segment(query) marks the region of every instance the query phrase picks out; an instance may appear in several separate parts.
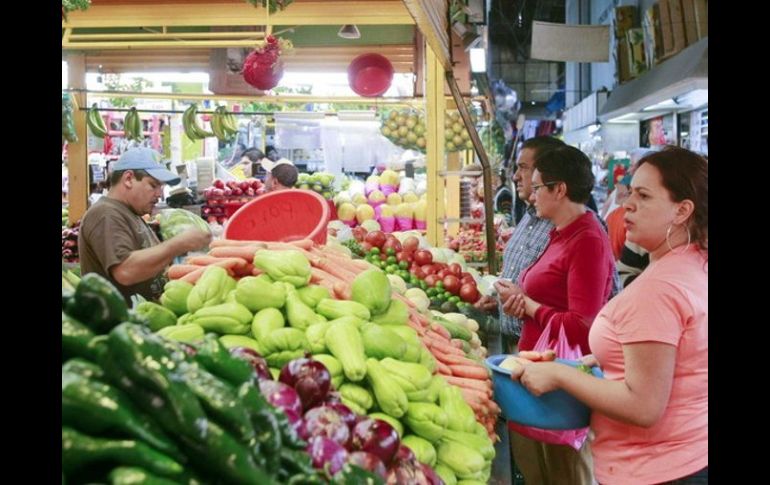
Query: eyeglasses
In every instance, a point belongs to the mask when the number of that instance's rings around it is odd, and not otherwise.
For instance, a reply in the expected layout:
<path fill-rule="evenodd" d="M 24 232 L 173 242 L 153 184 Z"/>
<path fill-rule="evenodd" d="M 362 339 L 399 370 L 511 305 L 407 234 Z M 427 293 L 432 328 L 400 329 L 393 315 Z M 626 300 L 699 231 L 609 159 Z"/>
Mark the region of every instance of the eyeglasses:
<path fill-rule="evenodd" d="M 541 184 L 535 184 L 531 186 L 532 193 L 536 193 L 540 188 L 545 187 L 549 187 L 562 182 L 558 181 L 551 181 L 553 182 L 548 182 Z"/>

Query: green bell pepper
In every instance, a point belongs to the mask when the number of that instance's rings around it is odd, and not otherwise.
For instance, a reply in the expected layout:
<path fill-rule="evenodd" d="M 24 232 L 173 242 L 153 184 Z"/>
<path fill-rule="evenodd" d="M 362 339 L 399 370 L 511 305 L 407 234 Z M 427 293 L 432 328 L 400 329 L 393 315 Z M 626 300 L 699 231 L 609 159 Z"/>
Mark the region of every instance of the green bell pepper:
<path fill-rule="evenodd" d="M 94 463 L 107 461 L 121 464 L 136 465 L 163 476 L 177 476 L 183 472 L 182 466 L 177 462 L 140 441 L 130 440 L 117 440 L 91 437 L 68 427 L 62 426 L 62 466 L 64 473 L 68 475 Z"/>
<path fill-rule="evenodd" d="M 68 313 L 83 323 L 97 333 L 106 333 L 119 323 L 128 320 L 128 306 L 123 296 L 113 284 L 103 277 L 95 273 L 89 273 L 82 278 L 75 291 Z"/>
<path fill-rule="evenodd" d="M 147 317 L 149 328 L 153 331 L 157 331 L 163 328 L 176 325 L 177 321 L 177 317 L 175 313 L 169 309 L 156 303 L 145 301 L 146 302 L 139 303 L 134 310 L 140 315 Z"/>
<path fill-rule="evenodd" d="M 91 360 L 95 359 L 94 350 L 89 345 L 90 341 L 95 335 L 89 328 L 79 321 L 63 312 L 62 313 L 62 356 L 64 360 L 74 357 L 82 357 Z"/>

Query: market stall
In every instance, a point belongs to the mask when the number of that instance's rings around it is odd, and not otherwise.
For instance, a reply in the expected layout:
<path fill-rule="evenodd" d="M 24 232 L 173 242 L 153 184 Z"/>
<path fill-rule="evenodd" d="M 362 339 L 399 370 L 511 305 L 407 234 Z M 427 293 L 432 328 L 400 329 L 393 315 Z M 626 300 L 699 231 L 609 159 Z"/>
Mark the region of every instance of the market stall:
<path fill-rule="evenodd" d="M 72 136 L 66 147 L 69 169 L 69 208 L 61 217 L 77 222 L 86 210 L 88 191 L 88 135 L 98 128 L 100 115 L 92 102 L 105 96 L 227 102 L 264 101 L 301 105 L 315 102 L 372 104 L 394 110 L 424 105 L 425 193 L 421 232 L 415 232 L 415 212 L 403 217 L 403 232 L 331 224 L 330 239 L 323 245 L 304 239 L 290 242 L 214 240 L 208 253 L 190 255 L 169 268 L 170 281 L 159 303 L 137 301 L 130 310 L 110 283 L 92 274 L 81 279 L 67 265 L 62 272 L 63 422 L 63 475 L 72 483 L 108 479 L 115 484 L 142 477 L 164 483 L 206 483 L 214 478 L 230 483 L 361 483 L 368 478 L 373 483 L 450 483 L 458 479 L 489 481 L 493 476 L 498 408 L 493 399 L 484 343 L 496 339 L 495 323 L 471 308 L 485 281 L 441 245 L 449 225 L 460 223 L 460 169 L 471 157 L 445 153 L 445 109 L 451 106 L 465 131 L 454 134 L 476 150 L 481 161 L 485 189 L 491 191 L 489 164 L 464 99 L 452 76 L 448 37 L 429 24 L 446 5 L 401 1 L 271 2 L 276 11 L 232 0 L 141 2 L 95 0 L 88 10 L 70 12 L 63 26 L 63 47 L 70 75 Z M 85 84 L 86 71 L 181 68 L 194 69 L 214 59 L 208 50 L 251 46 L 275 32 L 300 25 L 338 26 L 340 19 L 361 26 L 418 27 L 420 46 L 298 47 L 291 61 L 306 66 L 346 65 L 361 52 L 384 51 L 397 71 L 414 70 L 418 50 L 425 54 L 425 98 L 339 98 L 259 94 L 198 94 L 88 91 Z M 205 223 L 186 210 L 168 209 L 157 219 L 159 233 L 168 237 L 181 228 Z M 145 137 L 138 111 L 128 107 L 121 132 L 128 137 Z M 215 125 L 199 125 L 195 112 L 184 126 L 187 138 L 204 137 Z M 298 180 L 325 197 L 334 183 L 323 176 Z M 400 186 L 403 178 L 380 176 L 376 191 L 383 192 Z M 98 396 L 113 398 L 124 420 L 112 419 Z M 76 258 L 77 227 L 63 234 L 63 244 Z M 212 108 L 199 111 L 212 118 L 239 114 Z M 212 186 L 258 193 L 261 187 L 249 181 L 249 186 Z M 96 318 L 91 310 L 96 303 L 110 309 Z M 241 89 L 220 78 L 224 92 Z M 453 97 L 449 102 L 442 87 L 447 80 Z M 169 116 L 186 112 L 190 107 L 169 109 Z M 486 207 L 485 222 L 491 224 L 491 207 Z M 494 272 L 497 259 L 489 257 L 489 269 Z"/>

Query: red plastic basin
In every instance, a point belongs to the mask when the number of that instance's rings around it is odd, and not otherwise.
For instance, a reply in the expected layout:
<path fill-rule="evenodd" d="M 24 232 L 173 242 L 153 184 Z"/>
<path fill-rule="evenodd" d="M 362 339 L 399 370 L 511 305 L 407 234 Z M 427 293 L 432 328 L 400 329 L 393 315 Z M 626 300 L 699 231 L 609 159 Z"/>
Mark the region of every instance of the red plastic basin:
<path fill-rule="evenodd" d="M 227 239 L 242 240 L 255 240 L 285 242 L 304 239 L 310 239 L 319 244 L 325 244 L 327 236 L 327 225 L 330 219 L 329 205 L 322 196 L 312 191 L 296 189 L 291 189 L 264 194 L 247 203 L 233 214 L 225 225 L 223 237 Z"/>
<path fill-rule="evenodd" d="M 384 94 L 390 86 L 393 78 L 394 72 L 393 66 L 387 58 L 379 54 L 371 53 L 367 53 L 359 56 L 352 60 L 348 68 L 348 75 L 349 85 L 356 94 L 366 97 L 375 97 Z"/>

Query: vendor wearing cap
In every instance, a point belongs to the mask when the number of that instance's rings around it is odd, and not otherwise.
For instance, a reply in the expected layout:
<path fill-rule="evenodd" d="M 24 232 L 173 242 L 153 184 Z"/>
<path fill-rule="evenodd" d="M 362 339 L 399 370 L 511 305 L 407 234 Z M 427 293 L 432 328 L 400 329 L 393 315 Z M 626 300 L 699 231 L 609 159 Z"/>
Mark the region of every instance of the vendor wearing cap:
<path fill-rule="evenodd" d="M 293 188 L 297 181 L 298 177 L 298 171 L 291 161 L 283 158 L 274 162 L 265 157 L 261 162 L 262 167 L 268 172 L 265 179 L 265 186 L 266 192 L 271 192 Z"/>
<path fill-rule="evenodd" d="M 196 229 L 190 229 L 162 243 L 141 216 L 150 214 L 163 193 L 163 184 L 178 184 L 181 179 L 158 162 L 160 154 L 148 148 L 134 148 L 126 151 L 112 167 L 109 192 L 93 204 L 82 219 L 78 241 L 82 274 L 94 272 L 110 280 L 121 292 L 129 303 L 131 294 L 139 294 L 150 300 L 156 300 L 161 294 L 166 281 L 165 270 L 175 257 L 206 246 L 210 241 L 212 235 Z"/>

